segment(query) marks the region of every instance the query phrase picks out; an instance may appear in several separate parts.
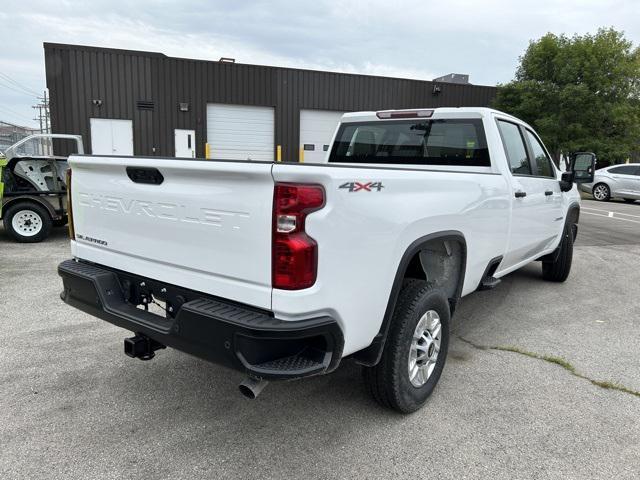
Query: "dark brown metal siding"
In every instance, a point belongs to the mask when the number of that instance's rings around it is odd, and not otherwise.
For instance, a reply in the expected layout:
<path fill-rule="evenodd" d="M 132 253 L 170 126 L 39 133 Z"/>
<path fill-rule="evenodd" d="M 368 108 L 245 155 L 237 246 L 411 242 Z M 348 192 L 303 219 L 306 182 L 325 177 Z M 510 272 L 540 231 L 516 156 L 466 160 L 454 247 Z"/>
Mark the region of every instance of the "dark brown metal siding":
<path fill-rule="evenodd" d="M 90 153 L 90 118 L 133 119 L 135 155 L 174 156 L 174 129 L 195 129 L 198 156 L 203 158 L 206 139 L 206 103 L 223 103 L 275 107 L 275 143 L 282 146 L 282 158 L 286 161 L 298 161 L 300 109 L 348 111 L 450 106 L 488 106 L 495 95 L 495 87 L 439 83 L 441 93 L 433 95 L 434 82 L 305 70 L 171 58 L 155 53 L 44 43 L 47 86 L 50 92 L 52 132 L 81 134 Z M 140 100 L 155 102 L 153 111 L 138 109 L 135 103 Z M 179 102 L 189 102 L 189 112 L 179 112 Z M 93 106 L 92 99 L 102 99 L 102 106 Z"/>

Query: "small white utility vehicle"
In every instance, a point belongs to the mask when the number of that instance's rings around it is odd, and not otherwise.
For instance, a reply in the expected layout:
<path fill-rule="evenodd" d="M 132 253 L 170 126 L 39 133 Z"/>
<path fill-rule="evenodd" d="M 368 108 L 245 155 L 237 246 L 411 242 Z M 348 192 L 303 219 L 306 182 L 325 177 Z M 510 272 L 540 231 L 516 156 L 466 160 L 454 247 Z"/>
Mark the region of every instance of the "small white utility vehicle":
<path fill-rule="evenodd" d="M 71 156 L 71 249 L 73 258 L 58 266 L 65 286 L 61 298 L 70 305 L 136 333 L 125 341 L 125 354 L 147 360 L 166 345 L 247 373 L 240 390 L 254 398 L 268 380 L 291 379 L 332 372 L 346 356 L 362 365 L 367 386 L 380 404 L 407 413 L 419 408 L 435 388 L 446 361 L 451 317 L 461 296 L 495 286 L 503 276 L 531 262 L 541 261 L 543 279 L 563 282 L 569 275 L 580 207 L 576 183 L 592 180 L 595 157 L 585 153 L 575 157 L 570 171 L 560 174 L 533 128 L 514 117 L 487 108 L 441 108 L 344 114 L 324 164 L 307 164 L 97 156 Z"/>
<path fill-rule="evenodd" d="M 40 242 L 48 237 L 53 227 L 64 226 L 67 222 L 66 174 L 68 167 L 66 156 L 54 155 L 54 147 L 67 147 L 66 149 L 80 154 L 84 153 L 81 135 L 55 134 L 35 134 L 24 138 L 8 148 L 4 153 L 4 158 L 0 160 L 0 218 L 2 218 L 5 230 L 14 240 L 24 243 Z"/>

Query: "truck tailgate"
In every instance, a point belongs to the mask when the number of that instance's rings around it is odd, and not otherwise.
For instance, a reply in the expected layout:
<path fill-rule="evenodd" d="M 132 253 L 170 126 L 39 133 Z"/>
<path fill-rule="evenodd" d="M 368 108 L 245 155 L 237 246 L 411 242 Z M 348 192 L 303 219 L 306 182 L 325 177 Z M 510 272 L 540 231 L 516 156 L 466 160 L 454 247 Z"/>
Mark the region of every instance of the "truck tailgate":
<path fill-rule="evenodd" d="M 76 239 L 72 244 L 72 252 L 76 257 L 180 286 L 264 308 L 271 308 L 271 240 L 273 185 L 270 163 L 249 162 L 199 161 L 146 158 L 73 156 L 68 160 L 72 170 L 72 204 Z M 155 175 L 156 170 L 162 175 L 162 181 Z"/>

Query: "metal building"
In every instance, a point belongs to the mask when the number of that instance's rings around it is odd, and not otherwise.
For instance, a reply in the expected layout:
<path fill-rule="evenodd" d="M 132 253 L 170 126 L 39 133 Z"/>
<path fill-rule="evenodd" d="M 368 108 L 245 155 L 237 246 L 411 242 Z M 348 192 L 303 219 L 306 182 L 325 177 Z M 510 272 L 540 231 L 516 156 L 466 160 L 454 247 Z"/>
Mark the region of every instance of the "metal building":
<path fill-rule="evenodd" d="M 158 53 L 45 43 L 46 80 L 50 95 L 51 124 L 54 133 L 82 134 L 88 151 L 98 154 L 198 157 L 288 161 L 313 160 L 323 157 L 340 114 L 347 111 L 446 106 L 487 106 L 496 94 L 495 87 L 404 79 L 233 63 L 228 61 L 207 61 L 168 57 Z"/>

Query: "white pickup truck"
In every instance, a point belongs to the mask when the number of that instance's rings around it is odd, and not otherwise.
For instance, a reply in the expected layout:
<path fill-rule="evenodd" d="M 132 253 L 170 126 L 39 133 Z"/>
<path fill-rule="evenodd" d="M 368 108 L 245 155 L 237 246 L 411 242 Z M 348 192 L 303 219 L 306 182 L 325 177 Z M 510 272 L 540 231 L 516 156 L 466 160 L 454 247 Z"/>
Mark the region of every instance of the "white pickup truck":
<path fill-rule="evenodd" d="M 579 197 L 575 183 L 592 181 L 596 156 L 585 152 L 576 156 L 569 172 L 560 174 L 533 128 L 511 116 L 486 108 L 440 108 L 352 113 L 344 114 L 324 163 L 307 164 L 188 159 L 72 155 L 69 210 L 72 258 L 58 266 L 65 287 L 60 297 L 70 305 L 136 333 L 125 341 L 125 354 L 149 360 L 156 350 L 168 346 L 247 373 L 240 390 L 254 398 L 269 380 L 290 379 L 331 372 L 348 356 L 363 365 L 364 379 L 375 399 L 383 405 L 406 413 L 420 408 L 434 389 L 444 367 L 449 339 L 450 318 L 462 296 L 495 286 L 503 276 L 537 259 L 542 262 L 542 279 L 563 282 L 569 274 L 579 214 Z"/>

